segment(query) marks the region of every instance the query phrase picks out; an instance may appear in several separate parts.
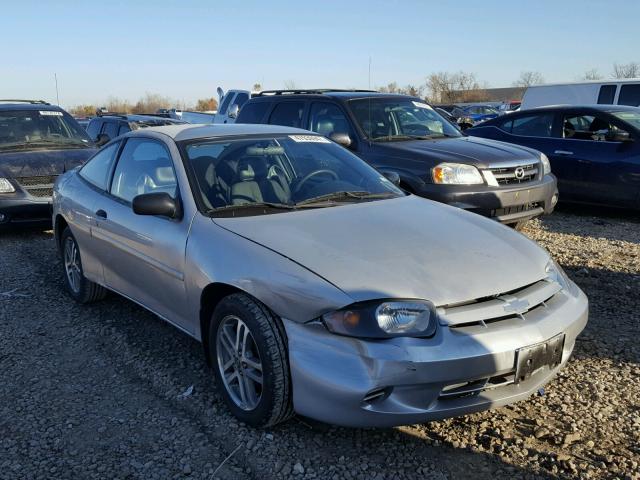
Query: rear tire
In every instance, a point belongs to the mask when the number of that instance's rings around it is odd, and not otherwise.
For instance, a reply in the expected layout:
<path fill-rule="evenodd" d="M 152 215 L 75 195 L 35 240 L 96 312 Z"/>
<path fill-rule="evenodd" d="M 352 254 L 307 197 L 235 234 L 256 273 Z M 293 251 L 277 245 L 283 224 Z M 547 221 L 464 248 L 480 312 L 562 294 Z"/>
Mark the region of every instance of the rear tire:
<path fill-rule="evenodd" d="M 255 427 L 271 426 L 283 422 L 293 416 L 291 383 L 285 335 L 279 319 L 265 306 L 243 293 L 236 293 L 221 299 L 212 316 L 209 330 L 208 349 L 214 366 L 216 384 L 231 412 L 241 421 Z"/>
<path fill-rule="evenodd" d="M 82 266 L 80 250 L 78 245 L 69 227 L 66 227 L 62 233 L 60 242 L 61 248 L 61 256 L 65 287 L 70 296 L 79 303 L 83 304 L 92 302 L 103 299 L 107 295 L 107 290 L 103 287 L 89 280 L 84 276 Z"/>

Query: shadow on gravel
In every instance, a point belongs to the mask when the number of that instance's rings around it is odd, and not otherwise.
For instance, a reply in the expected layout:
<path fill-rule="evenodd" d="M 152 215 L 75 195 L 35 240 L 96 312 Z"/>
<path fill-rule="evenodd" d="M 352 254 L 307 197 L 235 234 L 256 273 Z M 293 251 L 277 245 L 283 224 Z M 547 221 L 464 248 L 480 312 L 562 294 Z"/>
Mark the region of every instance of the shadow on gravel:
<path fill-rule="evenodd" d="M 589 320 L 583 333 L 578 337 L 576 350 L 573 356 L 594 356 L 621 361 L 640 363 L 640 346 L 637 337 L 640 326 L 640 276 L 637 272 L 622 272 L 581 266 L 565 267 L 565 271 L 585 293 L 589 299 Z"/>

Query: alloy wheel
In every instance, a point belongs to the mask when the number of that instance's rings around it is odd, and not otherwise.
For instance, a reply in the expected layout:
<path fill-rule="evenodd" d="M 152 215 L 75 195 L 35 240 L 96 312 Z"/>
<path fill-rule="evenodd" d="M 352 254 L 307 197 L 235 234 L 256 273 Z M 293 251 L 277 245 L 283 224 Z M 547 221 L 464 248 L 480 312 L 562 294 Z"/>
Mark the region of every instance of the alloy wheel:
<path fill-rule="evenodd" d="M 228 315 L 223 318 L 218 327 L 216 337 L 216 346 L 218 369 L 223 383 L 233 402 L 240 408 L 247 412 L 256 408 L 262 396 L 263 380 L 263 367 L 255 340 L 248 326 L 238 317 L 234 315 Z"/>
<path fill-rule="evenodd" d="M 64 250 L 64 262 L 65 270 L 70 287 L 74 293 L 78 293 L 80 291 L 81 277 L 82 276 L 79 252 L 76 244 L 72 237 L 67 237 L 65 241 Z"/>

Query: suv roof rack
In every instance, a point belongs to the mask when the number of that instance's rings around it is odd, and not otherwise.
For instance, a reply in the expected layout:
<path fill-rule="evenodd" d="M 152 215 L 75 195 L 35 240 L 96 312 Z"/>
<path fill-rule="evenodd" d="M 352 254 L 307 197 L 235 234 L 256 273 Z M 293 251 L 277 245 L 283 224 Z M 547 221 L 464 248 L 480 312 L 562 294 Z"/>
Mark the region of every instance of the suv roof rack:
<path fill-rule="evenodd" d="M 271 95 L 294 94 L 321 94 L 331 92 L 343 92 L 366 93 L 377 93 L 377 90 L 357 89 L 328 89 L 294 89 L 272 90 L 265 90 L 258 92 L 255 96 Z"/>
<path fill-rule="evenodd" d="M 36 104 L 49 105 L 51 104 L 47 102 L 42 100 L 38 100 L 18 99 L 0 99 L 0 103 L 23 103 Z"/>

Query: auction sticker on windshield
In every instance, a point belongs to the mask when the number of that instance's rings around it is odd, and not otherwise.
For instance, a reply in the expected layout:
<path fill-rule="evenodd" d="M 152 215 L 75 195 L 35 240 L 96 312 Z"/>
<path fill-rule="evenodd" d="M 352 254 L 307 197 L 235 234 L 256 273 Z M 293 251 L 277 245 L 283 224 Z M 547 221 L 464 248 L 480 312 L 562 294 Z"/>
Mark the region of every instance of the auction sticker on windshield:
<path fill-rule="evenodd" d="M 59 111 L 39 111 L 39 114 L 43 116 L 63 116 L 63 113 Z"/>
<path fill-rule="evenodd" d="M 302 142 L 323 143 L 332 143 L 326 138 L 321 136 L 311 135 L 289 135 L 289 139 L 290 138 L 296 142 Z"/>
<path fill-rule="evenodd" d="M 413 101 L 414 106 L 418 107 L 419 108 L 432 109 L 428 104 L 421 102 Z"/>

